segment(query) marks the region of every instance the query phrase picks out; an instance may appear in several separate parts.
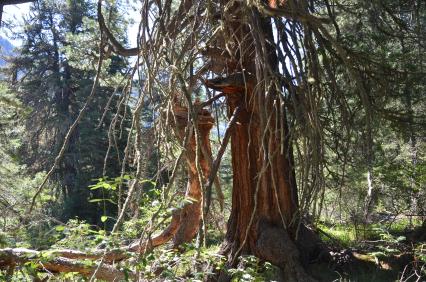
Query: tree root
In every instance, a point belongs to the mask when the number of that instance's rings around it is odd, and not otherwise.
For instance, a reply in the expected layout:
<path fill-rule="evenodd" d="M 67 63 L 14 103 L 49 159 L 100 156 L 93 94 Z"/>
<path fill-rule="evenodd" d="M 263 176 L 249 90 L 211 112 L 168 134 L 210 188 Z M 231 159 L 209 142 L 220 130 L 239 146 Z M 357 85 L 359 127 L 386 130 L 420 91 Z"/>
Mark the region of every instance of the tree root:
<path fill-rule="evenodd" d="M 257 225 L 257 237 L 255 245 L 251 249 L 239 254 L 236 253 L 238 249 L 236 244 L 225 240 L 225 244 L 222 245 L 221 254 L 227 256 L 228 261 L 224 269 L 217 271 L 211 270 L 212 274 L 207 277 L 205 281 L 212 282 L 226 282 L 231 281 L 232 277 L 225 269 L 235 268 L 238 261 L 234 259 L 234 256 L 244 254 L 251 254 L 257 257 L 262 261 L 266 261 L 271 263 L 279 268 L 279 281 L 292 282 L 311 282 L 316 281 L 305 269 L 309 263 L 321 261 L 330 261 L 331 257 L 328 249 L 313 230 L 302 224 L 300 226 L 297 239 L 292 239 L 287 230 L 269 223 L 264 220 L 260 220 Z"/>
<path fill-rule="evenodd" d="M 301 262 L 301 258 L 299 250 L 295 243 L 290 238 L 286 231 L 281 228 L 270 226 L 266 227 L 263 227 L 258 238 L 256 248 L 257 256 L 262 259 L 268 261 L 282 269 L 284 277 L 284 281 L 293 282 L 312 282 L 316 280 L 309 276 L 304 269 Z"/>

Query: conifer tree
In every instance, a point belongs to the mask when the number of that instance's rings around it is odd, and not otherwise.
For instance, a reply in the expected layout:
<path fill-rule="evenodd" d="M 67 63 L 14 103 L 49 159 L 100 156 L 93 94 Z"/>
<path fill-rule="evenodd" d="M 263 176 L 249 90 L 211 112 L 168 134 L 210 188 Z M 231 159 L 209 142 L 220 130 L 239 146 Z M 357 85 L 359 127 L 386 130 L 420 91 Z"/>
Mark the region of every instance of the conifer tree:
<path fill-rule="evenodd" d="M 71 1 L 63 1 L 42 1 L 32 6 L 28 17 L 25 22 L 24 32 L 19 35 L 23 42 L 18 56 L 14 58 L 10 68 L 17 75 L 12 83 L 22 104 L 31 109 L 31 114 L 26 120 L 22 152 L 25 157 L 23 161 L 33 173 L 48 170 L 59 151 L 69 128 L 76 118 L 89 93 L 94 77 L 93 65 L 98 55 L 89 50 L 88 46 L 97 47 L 97 31 L 93 28 L 94 6 L 85 0 Z M 118 95 L 122 89 L 115 89 L 112 84 L 106 82 L 90 106 L 89 113 L 71 134 L 65 153 L 51 181 L 56 188 L 55 193 L 59 200 L 64 203 L 63 208 L 54 209 L 53 213 L 63 219 L 76 217 L 94 223 L 99 222 L 100 215 L 106 213 L 114 213 L 115 208 L 112 204 L 108 204 L 110 211 L 105 211 L 103 207 L 95 203 L 89 203 L 89 199 L 96 199 L 101 197 L 100 191 L 91 191 L 88 187 L 97 178 L 102 177 L 104 160 L 109 141 L 108 136 L 109 123 L 114 111 L 110 109 L 101 121 L 107 101 L 115 90 L 117 94 L 112 96 L 111 107 L 115 105 Z M 115 56 L 109 60 L 104 73 L 117 78 L 124 72 L 125 62 Z M 107 174 L 113 177 L 119 175 L 120 168 L 117 155 L 111 154 L 107 160 Z M 119 150 L 114 154 L 120 154 L 123 149 L 123 140 L 127 139 L 123 135 L 114 148 Z"/>

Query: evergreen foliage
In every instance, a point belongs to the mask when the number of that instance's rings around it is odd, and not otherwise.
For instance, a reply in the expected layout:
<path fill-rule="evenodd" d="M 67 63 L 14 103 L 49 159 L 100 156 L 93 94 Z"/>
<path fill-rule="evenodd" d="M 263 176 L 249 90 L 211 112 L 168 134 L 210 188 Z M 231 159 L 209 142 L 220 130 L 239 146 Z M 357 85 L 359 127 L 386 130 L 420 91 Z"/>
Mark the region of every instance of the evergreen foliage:
<path fill-rule="evenodd" d="M 48 170 L 61 147 L 66 134 L 90 92 L 94 77 L 93 65 L 98 54 L 90 49 L 96 49 L 98 34 L 94 27 L 94 5 L 84 1 L 44 1 L 31 7 L 30 15 L 25 22 L 24 33 L 18 35 L 24 40 L 18 54 L 10 63 L 8 68 L 14 75 L 11 88 L 22 105 L 32 110 L 24 120 L 19 156 L 24 156 L 20 161 L 27 166 L 29 172 L 36 173 Z M 91 198 L 101 197 L 97 192 L 89 190 L 88 186 L 93 183 L 94 179 L 102 176 L 105 156 L 109 143 L 108 130 L 121 89 L 117 89 L 114 84 L 125 71 L 125 61 L 114 56 L 105 66 L 105 79 L 89 109 L 89 114 L 82 121 L 72 135 L 64 157 L 55 173 L 50 185 L 55 188 L 52 196 L 62 203 L 51 210 L 53 216 L 61 220 L 77 217 L 92 223 L 100 223 L 100 215 L 104 213 L 103 207 L 87 202 Z M 109 155 L 106 161 L 106 173 L 119 176 L 121 168 L 117 159 L 124 149 L 126 138 L 125 133 L 114 147 L 115 153 Z M 109 204 L 107 209 L 111 216 L 115 214 L 116 208 Z M 111 107 L 101 122 L 108 99 Z M 128 127 L 128 123 L 124 120 L 123 127 Z M 112 76 L 107 78 L 106 74 Z"/>

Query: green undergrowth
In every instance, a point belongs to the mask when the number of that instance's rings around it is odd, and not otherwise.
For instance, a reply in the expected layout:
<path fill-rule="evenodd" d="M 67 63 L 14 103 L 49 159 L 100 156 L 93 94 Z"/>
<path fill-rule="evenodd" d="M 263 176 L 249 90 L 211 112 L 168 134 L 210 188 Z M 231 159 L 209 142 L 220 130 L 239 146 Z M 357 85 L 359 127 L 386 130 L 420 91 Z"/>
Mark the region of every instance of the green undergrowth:
<path fill-rule="evenodd" d="M 325 281 L 426 281 L 426 243 L 421 235 L 425 231 L 425 227 L 418 221 L 402 219 L 384 224 L 368 224 L 355 226 L 350 224 L 342 224 L 326 222 L 321 222 L 317 224 L 320 234 L 321 239 L 334 250 L 335 263 L 325 265 L 321 264 L 311 265 L 311 271 L 318 280 Z M 346 250 L 350 250 L 345 262 L 338 262 L 339 258 Z"/>
<path fill-rule="evenodd" d="M 310 265 L 309 271 L 313 277 L 319 281 L 324 282 L 338 281 L 341 282 L 381 282 L 400 281 L 396 278 L 398 277 L 398 272 L 390 270 L 382 269 L 378 267 L 373 263 L 368 262 L 364 261 L 357 261 L 350 264 L 343 268 L 338 268 L 334 269 L 330 267 L 330 265 L 325 263 L 317 264 Z"/>
<path fill-rule="evenodd" d="M 426 242 L 415 241 L 412 234 L 421 234 L 421 230 L 413 229 L 408 221 L 398 221 L 391 225 L 372 224 L 355 228 L 353 225 L 335 224 L 324 222 L 317 224 L 321 238 L 333 251 L 337 258 L 342 256 L 343 262 L 336 259 L 329 263 L 315 263 L 307 266 L 309 273 L 319 281 L 400 281 L 417 281 L 406 279 L 415 271 L 426 277 L 425 267 L 426 263 Z M 173 249 L 167 244 L 144 256 L 133 255 L 131 262 L 121 265 L 123 271 L 140 271 L 148 282 L 155 279 L 162 281 L 202 281 L 212 272 L 224 271 L 226 258 L 218 254 L 223 238 L 223 234 L 211 226 L 206 247 L 198 246 L 197 241 L 182 246 L 178 249 Z M 98 248 L 115 248 L 123 243 L 123 234 L 118 237 L 107 235 L 105 231 L 80 221 L 71 220 L 65 225 L 61 225 L 51 229 L 50 233 L 55 235 L 57 239 L 51 248 L 68 248 L 86 250 Z M 236 268 L 226 270 L 232 281 L 279 281 L 279 270 L 271 264 L 260 261 L 255 256 L 243 256 Z M 50 275 L 45 273 L 37 273 L 36 264 L 28 263 L 14 273 L 13 277 L 9 277 L 9 281 L 30 281 L 36 276 L 41 279 Z M 50 281 L 85 281 L 82 277 L 75 273 L 69 273 L 52 276 Z M 127 226 L 125 234 L 127 238 L 135 237 L 139 222 L 135 222 L 135 227 L 131 223 Z M 353 257 L 345 257 L 340 254 L 349 248 Z M 7 237 L 0 236 L 1 241 L 7 241 Z M 87 261 L 89 267 L 95 263 Z M 23 246 L 19 242 L 14 246 Z"/>
<path fill-rule="evenodd" d="M 140 272 L 146 281 L 203 281 L 209 274 L 225 271 L 226 257 L 219 255 L 219 251 L 223 238 L 220 231 L 212 229 L 207 239 L 207 247 L 199 246 L 196 240 L 192 243 L 183 245 L 176 249 L 171 248 L 170 243 L 157 248 L 152 252 L 142 256 L 132 253 L 130 259 L 120 265 L 120 269 L 125 272 Z M 51 249 L 58 249 L 67 248 L 85 251 L 98 248 L 112 249 L 121 246 L 123 238 L 109 235 L 103 230 L 96 228 L 82 221 L 71 220 L 66 224 L 57 226 L 50 231 L 56 234 L 56 242 L 51 245 Z M 51 259 L 48 252 L 42 252 L 42 255 L 17 268 L 13 274 L 0 273 L 0 281 L 39 281 L 47 278 L 51 281 L 88 281 L 77 273 L 61 273 L 53 274 L 40 271 L 36 262 Z M 268 263 L 262 262 L 254 256 L 243 256 L 236 268 L 226 270 L 233 281 L 275 281 L 277 276 L 277 268 Z M 83 262 L 89 267 L 95 266 L 97 262 L 87 260 Z M 133 226 L 129 226 L 126 233 L 134 233 Z"/>
<path fill-rule="evenodd" d="M 415 220 L 410 222 L 406 219 L 398 220 L 391 223 L 383 224 L 378 223 L 372 224 L 364 224 L 356 225 L 345 223 L 344 224 L 327 222 L 321 221 L 316 224 L 316 226 L 320 231 L 320 236 L 323 241 L 330 244 L 336 244 L 336 243 L 342 247 L 350 248 L 351 247 L 359 247 L 359 244 L 368 241 L 375 241 L 379 240 L 386 241 L 393 241 L 395 236 L 399 241 L 403 241 L 402 238 L 404 235 L 409 234 L 421 226 L 421 222 Z"/>

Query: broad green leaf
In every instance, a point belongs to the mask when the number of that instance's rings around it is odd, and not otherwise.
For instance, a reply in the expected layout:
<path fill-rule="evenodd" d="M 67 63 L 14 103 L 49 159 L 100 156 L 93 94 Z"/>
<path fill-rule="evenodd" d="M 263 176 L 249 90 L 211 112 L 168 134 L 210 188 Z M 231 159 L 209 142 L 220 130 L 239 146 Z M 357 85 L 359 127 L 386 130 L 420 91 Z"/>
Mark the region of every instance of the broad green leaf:
<path fill-rule="evenodd" d="M 104 199 L 92 199 L 87 202 L 94 203 L 104 201 Z"/>

